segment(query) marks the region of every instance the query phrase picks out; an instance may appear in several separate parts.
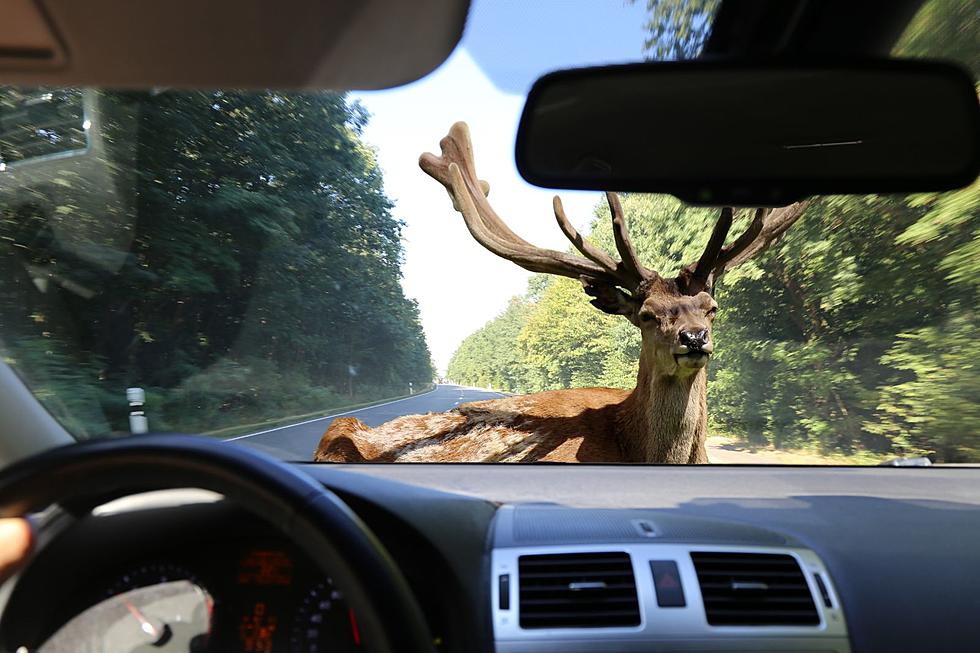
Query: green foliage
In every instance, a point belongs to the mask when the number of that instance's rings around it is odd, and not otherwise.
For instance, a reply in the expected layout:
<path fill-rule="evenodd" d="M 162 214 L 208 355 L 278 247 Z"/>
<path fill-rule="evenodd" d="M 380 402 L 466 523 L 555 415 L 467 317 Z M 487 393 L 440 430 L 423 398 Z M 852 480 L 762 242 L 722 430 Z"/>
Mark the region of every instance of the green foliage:
<path fill-rule="evenodd" d="M 980 377 L 977 370 L 980 359 L 980 333 L 974 312 L 962 310 L 958 305 L 942 323 L 899 334 L 897 341 L 881 360 L 895 370 L 895 383 L 882 388 L 878 408 L 880 422 L 869 425 L 870 429 L 886 437 L 902 449 L 913 454 L 931 454 L 941 460 L 959 462 L 975 462 L 980 460 Z"/>
<path fill-rule="evenodd" d="M 953 193 L 906 196 L 826 197 L 813 202 L 802 219 L 774 247 L 721 279 L 715 290 L 720 309 L 714 328 L 716 351 L 709 373 L 709 417 L 712 428 L 762 444 L 815 446 L 828 453 L 887 452 L 896 455 L 930 455 L 940 461 L 980 461 L 980 340 L 976 312 L 980 273 L 980 183 Z M 585 385 L 634 386 L 639 349 L 638 331 L 622 319 L 612 319 L 593 310 L 574 281 L 534 279 L 527 295 L 526 319 L 517 339 L 519 359 L 510 366 L 525 373 L 508 388 L 534 390 Z M 717 212 L 686 207 L 670 197 L 629 195 L 622 199 L 633 243 L 646 265 L 669 276 L 700 255 Z M 971 0 L 934 0 L 924 4 L 895 49 L 898 55 L 951 57 L 978 72 L 977 31 L 980 15 Z M 650 0 L 648 55 L 654 58 L 683 58 L 698 53 L 707 33 L 705 17 L 714 12 L 714 2 Z M 491 365 L 495 351 L 513 351 L 513 344 L 491 322 L 481 333 L 501 335 L 485 341 L 467 369 Z M 590 239 L 614 253 L 608 210 L 598 206 Z M 738 234 L 748 216 L 741 215 L 731 233 Z"/>
<path fill-rule="evenodd" d="M 462 381 L 470 385 L 500 389 L 511 392 L 525 392 L 531 389 L 526 384 L 526 371 L 518 346 L 518 336 L 528 316 L 530 304 L 522 298 L 514 297 L 507 308 L 496 318 L 464 340 L 451 359 L 447 371 L 450 379 Z"/>
<path fill-rule="evenodd" d="M 975 78 L 980 74 L 980 48 L 978 48 L 978 10 L 975 0 L 930 0 L 924 3 L 908 26 L 896 45 L 894 52 L 902 56 L 940 58 L 953 60 L 966 66 L 973 74 Z"/>
<path fill-rule="evenodd" d="M 87 435 L 127 429 L 124 390 L 131 385 L 148 388 L 150 427 L 190 431 L 332 407 L 340 403 L 405 393 L 410 382 L 421 388 L 434 374 L 415 303 L 404 296 L 400 283 L 401 224 L 393 217 L 374 154 L 359 138 L 367 117 L 362 108 L 336 93 L 218 92 L 89 92 L 100 137 L 85 156 L 20 163 L 13 181 L 0 185 L 0 320 L 6 354 L 47 403 L 72 402 L 97 388 L 96 417 L 81 409 L 72 430 Z M 24 91 L 0 88 L 0 107 L 17 108 Z M 94 370 L 69 391 L 64 370 Z"/>
<path fill-rule="evenodd" d="M 926 214 L 899 236 L 897 242 L 904 245 L 925 246 L 941 241 L 947 244 L 939 266 L 949 281 L 976 290 L 980 284 L 980 230 L 976 218 L 980 213 L 980 182 L 975 182 L 972 186 L 956 192 L 922 195 L 911 200 L 910 205 L 928 208 Z"/>
<path fill-rule="evenodd" d="M 241 360 L 225 359 L 182 381 L 179 386 L 169 389 L 152 389 L 147 405 L 155 418 L 154 426 L 155 430 L 209 431 L 281 417 L 315 411 L 322 411 L 351 402 L 345 394 L 328 388 L 311 384 L 309 376 L 299 369 L 281 369 L 274 362 L 253 358 Z M 386 395 L 374 393 L 385 390 L 372 388 L 366 393 L 358 393 L 370 399 Z"/>
<path fill-rule="evenodd" d="M 56 341 L 40 338 L 25 338 L 17 340 L 10 349 L 16 352 L 16 357 L 5 357 L 3 361 L 10 365 L 22 377 L 30 379 L 35 395 L 51 414 L 69 430 L 83 437 L 87 437 L 108 431 L 106 421 L 100 409 L 102 394 L 97 361 L 78 361 Z"/>
<path fill-rule="evenodd" d="M 533 391 L 556 387 L 585 387 L 597 385 L 603 368 L 603 331 L 608 330 L 614 318 L 599 313 L 586 302 L 581 301 L 583 292 L 580 283 L 574 279 L 558 278 L 550 283 L 522 328 L 518 337 L 518 347 L 526 367 L 529 385 Z"/>
<path fill-rule="evenodd" d="M 710 33 L 712 20 L 721 0 L 646 0 L 649 13 L 649 21 L 646 26 L 648 34 L 644 49 L 648 57 L 657 60 L 675 60 L 690 59 L 699 55 Z"/>

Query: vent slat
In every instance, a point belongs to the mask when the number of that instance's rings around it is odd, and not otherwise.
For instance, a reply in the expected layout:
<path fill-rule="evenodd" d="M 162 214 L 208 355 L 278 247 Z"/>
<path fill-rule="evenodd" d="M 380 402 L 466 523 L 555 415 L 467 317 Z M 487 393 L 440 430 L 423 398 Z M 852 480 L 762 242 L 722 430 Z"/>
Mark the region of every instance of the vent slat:
<path fill-rule="evenodd" d="M 784 571 L 780 570 L 756 569 L 737 569 L 739 570 L 723 571 L 707 570 L 702 573 L 707 578 L 716 577 L 738 577 L 749 576 L 754 577 L 777 578 L 796 579 L 799 575 L 799 570 Z"/>
<path fill-rule="evenodd" d="M 603 571 L 581 570 L 556 571 L 540 572 L 522 572 L 522 578 L 529 579 L 570 578 L 574 579 L 585 578 L 624 577 L 632 577 L 633 573 L 631 569 L 618 571 L 611 570 Z"/>
<path fill-rule="evenodd" d="M 533 619 L 540 621 L 542 620 L 565 619 L 579 621 L 582 616 L 587 616 L 592 618 L 613 617 L 619 617 L 626 618 L 631 617 L 635 614 L 635 610 L 593 610 L 589 612 L 575 613 L 571 613 L 564 611 L 542 611 L 534 613 Z"/>
<path fill-rule="evenodd" d="M 523 585 L 521 590 L 531 593 L 564 592 L 568 590 L 567 583 L 556 584 L 550 583 L 546 585 Z M 628 583 L 618 582 L 620 583 L 606 583 L 606 590 L 610 592 L 623 592 L 635 595 L 635 586 L 632 582 Z"/>
<path fill-rule="evenodd" d="M 622 559 L 617 556 L 597 556 L 593 558 L 581 558 L 571 563 L 566 559 L 546 560 L 535 560 L 527 566 L 541 567 L 558 566 L 567 566 L 575 568 L 580 568 L 592 565 L 605 564 L 616 566 L 622 566 Z"/>
<path fill-rule="evenodd" d="M 758 567 L 760 563 L 758 560 L 744 558 L 739 555 L 733 555 L 729 556 L 721 555 L 708 560 L 703 560 L 701 564 L 705 566 L 721 565 L 729 568 L 743 565 L 747 566 Z M 797 567 L 796 561 L 791 556 L 786 560 L 777 559 L 784 554 L 745 554 L 753 557 L 760 556 L 768 558 L 764 563 L 770 567 L 778 567 L 780 566 L 792 569 Z"/>
<path fill-rule="evenodd" d="M 623 596 L 619 597 L 600 597 L 590 598 L 584 601 L 579 599 L 569 598 L 533 599 L 521 599 L 520 606 L 553 605 L 565 605 L 578 607 L 583 605 L 587 608 L 597 604 L 604 605 L 622 603 L 633 605 L 637 602 L 635 596 Z"/>
<path fill-rule="evenodd" d="M 717 589 L 727 591 L 731 590 L 731 582 L 732 578 L 726 578 L 720 581 L 712 579 L 701 582 L 700 586 L 703 592 Z M 796 583 L 766 582 L 770 592 L 785 591 L 800 591 L 801 587 Z"/>
<path fill-rule="evenodd" d="M 794 557 L 785 554 L 713 553 L 691 553 L 699 582 L 708 624 L 715 626 L 749 626 L 782 625 L 816 626 L 820 620 L 811 592 L 799 564 Z"/>
<path fill-rule="evenodd" d="M 717 609 L 716 607 L 715 612 L 720 615 L 738 616 L 767 617 L 781 617 L 785 616 L 789 617 L 801 615 L 809 615 L 809 610 L 794 610 L 786 609 L 772 610 L 745 608 L 746 609 Z"/>
<path fill-rule="evenodd" d="M 591 553 L 531 555 L 519 557 L 519 605 L 521 628 L 589 628 L 635 626 L 640 624 L 639 608 L 631 559 L 627 553 L 596 552 Z M 594 584 L 589 587 L 570 587 L 582 583 Z"/>
<path fill-rule="evenodd" d="M 604 600 L 635 600 L 636 596 L 635 592 L 618 592 L 612 593 L 593 591 L 581 596 L 582 592 L 575 592 L 566 590 L 565 592 L 554 592 L 546 594 L 533 594 L 525 595 L 520 598 L 521 603 L 526 602 L 531 605 L 547 601 L 562 601 L 566 600 L 578 603 L 598 602 Z"/>
<path fill-rule="evenodd" d="M 788 598 L 780 597 L 772 598 L 768 597 L 764 598 L 754 599 L 750 597 L 745 598 L 734 596 L 712 596 L 704 595 L 706 601 L 709 600 L 717 605 L 718 609 L 724 609 L 726 604 L 733 604 L 745 608 L 749 608 L 756 606 L 764 608 L 773 605 L 801 605 L 806 606 L 812 603 L 812 598 L 806 597 L 796 597 Z"/>

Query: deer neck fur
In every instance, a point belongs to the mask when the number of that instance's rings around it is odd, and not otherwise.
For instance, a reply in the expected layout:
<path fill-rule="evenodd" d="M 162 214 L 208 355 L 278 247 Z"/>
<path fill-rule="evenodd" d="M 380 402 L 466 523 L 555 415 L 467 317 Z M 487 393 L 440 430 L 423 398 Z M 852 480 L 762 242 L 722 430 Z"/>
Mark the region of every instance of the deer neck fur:
<path fill-rule="evenodd" d="M 707 367 L 685 374 L 663 374 L 652 360 L 654 354 L 645 348 L 641 354 L 636 387 L 620 406 L 618 418 L 620 445 L 627 462 L 686 464 L 707 462 L 705 443 L 707 428 L 707 403 L 706 399 Z"/>

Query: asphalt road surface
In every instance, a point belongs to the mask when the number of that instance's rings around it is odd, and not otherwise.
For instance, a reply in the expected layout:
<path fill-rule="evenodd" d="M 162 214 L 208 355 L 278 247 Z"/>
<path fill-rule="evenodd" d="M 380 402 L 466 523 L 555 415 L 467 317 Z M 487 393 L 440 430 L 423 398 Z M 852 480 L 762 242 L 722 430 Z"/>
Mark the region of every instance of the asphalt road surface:
<path fill-rule="evenodd" d="M 348 416 L 356 417 L 369 426 L 376 426 L 402 415 L 419 414 L 448 411 L 461 403 L 503 397 L 501 393 L 454 385 L 438 385 L 434 391 L 350 411 L 336 413 L 323 417 L 234 437 L 227 440 L 265 451 L 279 458 L 292 461 L 310 461 L 322 435 L 335 417 Z M 709 438 L 707 444 L 709 460 L 713 463 L 758 464 L 826 464 L 830 462 L 817 456 L 765 450 L 747 450 L 722 438 Z"/>
<path fill-rule="evenodd" d="M 438 385 L 433 391 L 350 411 L 333 414 L 323 417 L 231 438 L 227 440 L 261 449 L 283 459 L 298 461 L 310 461 L 323 433 L 335 417 L 347 416 L 356 417 L 369 426 L 377 426 L 399 416 L 406 415 L 448 411 L 461 403 L 503 397 L 500 393 L 454 385 Z"/>

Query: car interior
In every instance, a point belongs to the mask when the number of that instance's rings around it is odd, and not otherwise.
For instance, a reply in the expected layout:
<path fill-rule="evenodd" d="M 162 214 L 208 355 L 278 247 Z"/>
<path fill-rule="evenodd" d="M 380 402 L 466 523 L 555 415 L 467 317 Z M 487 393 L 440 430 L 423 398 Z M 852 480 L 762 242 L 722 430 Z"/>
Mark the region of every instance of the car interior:
<path fill-rule="evenodd" d="M 780 651 L 980 651 L 980 466 L 832 466 L 413 463 L 385 465 L 281 460 L 260 448 L 201 435 L 160 433 L 76 441 L 8 363 L 0 361 L 0 517 L 28 517 L 34 532 L 34 553 L 0 589 L 0 650 L 13 652 L 194 651 L 325 653 L 335 651 L 419 652 Z M 702 52 L 695 60 L 562 70 L 537 80 L 526 100 L 515 143 L 500 143 L 528 182 L 549 188 L 669 193 L 698 206 L 780 206 L 820 194 L 940 191 L 974 185 L 980 166 L 980 116 L 974 75 L 955 62 L 890 59 L 891 49 L 923 1 L 720 0 Z M 6 0 L 0 4 L 0 84 L 51 88 L 365 90 L 391 88 L 422 80 L 450 56 L 465 31 L 470 0 L 233 0 L 146 2 L 111 0 Z M 647 150 L 633 142 L 649 123 L 685 125 Z M 753 102 L 762 94 L 786 98 L 775 110 L 761 111 Z M 833 146 L 859 137 L 870 145 L 858 152 Z M 803 158 L 775 141 L 805 145 Z M 814 107 L 811 90 L 833 100 Z"/>

